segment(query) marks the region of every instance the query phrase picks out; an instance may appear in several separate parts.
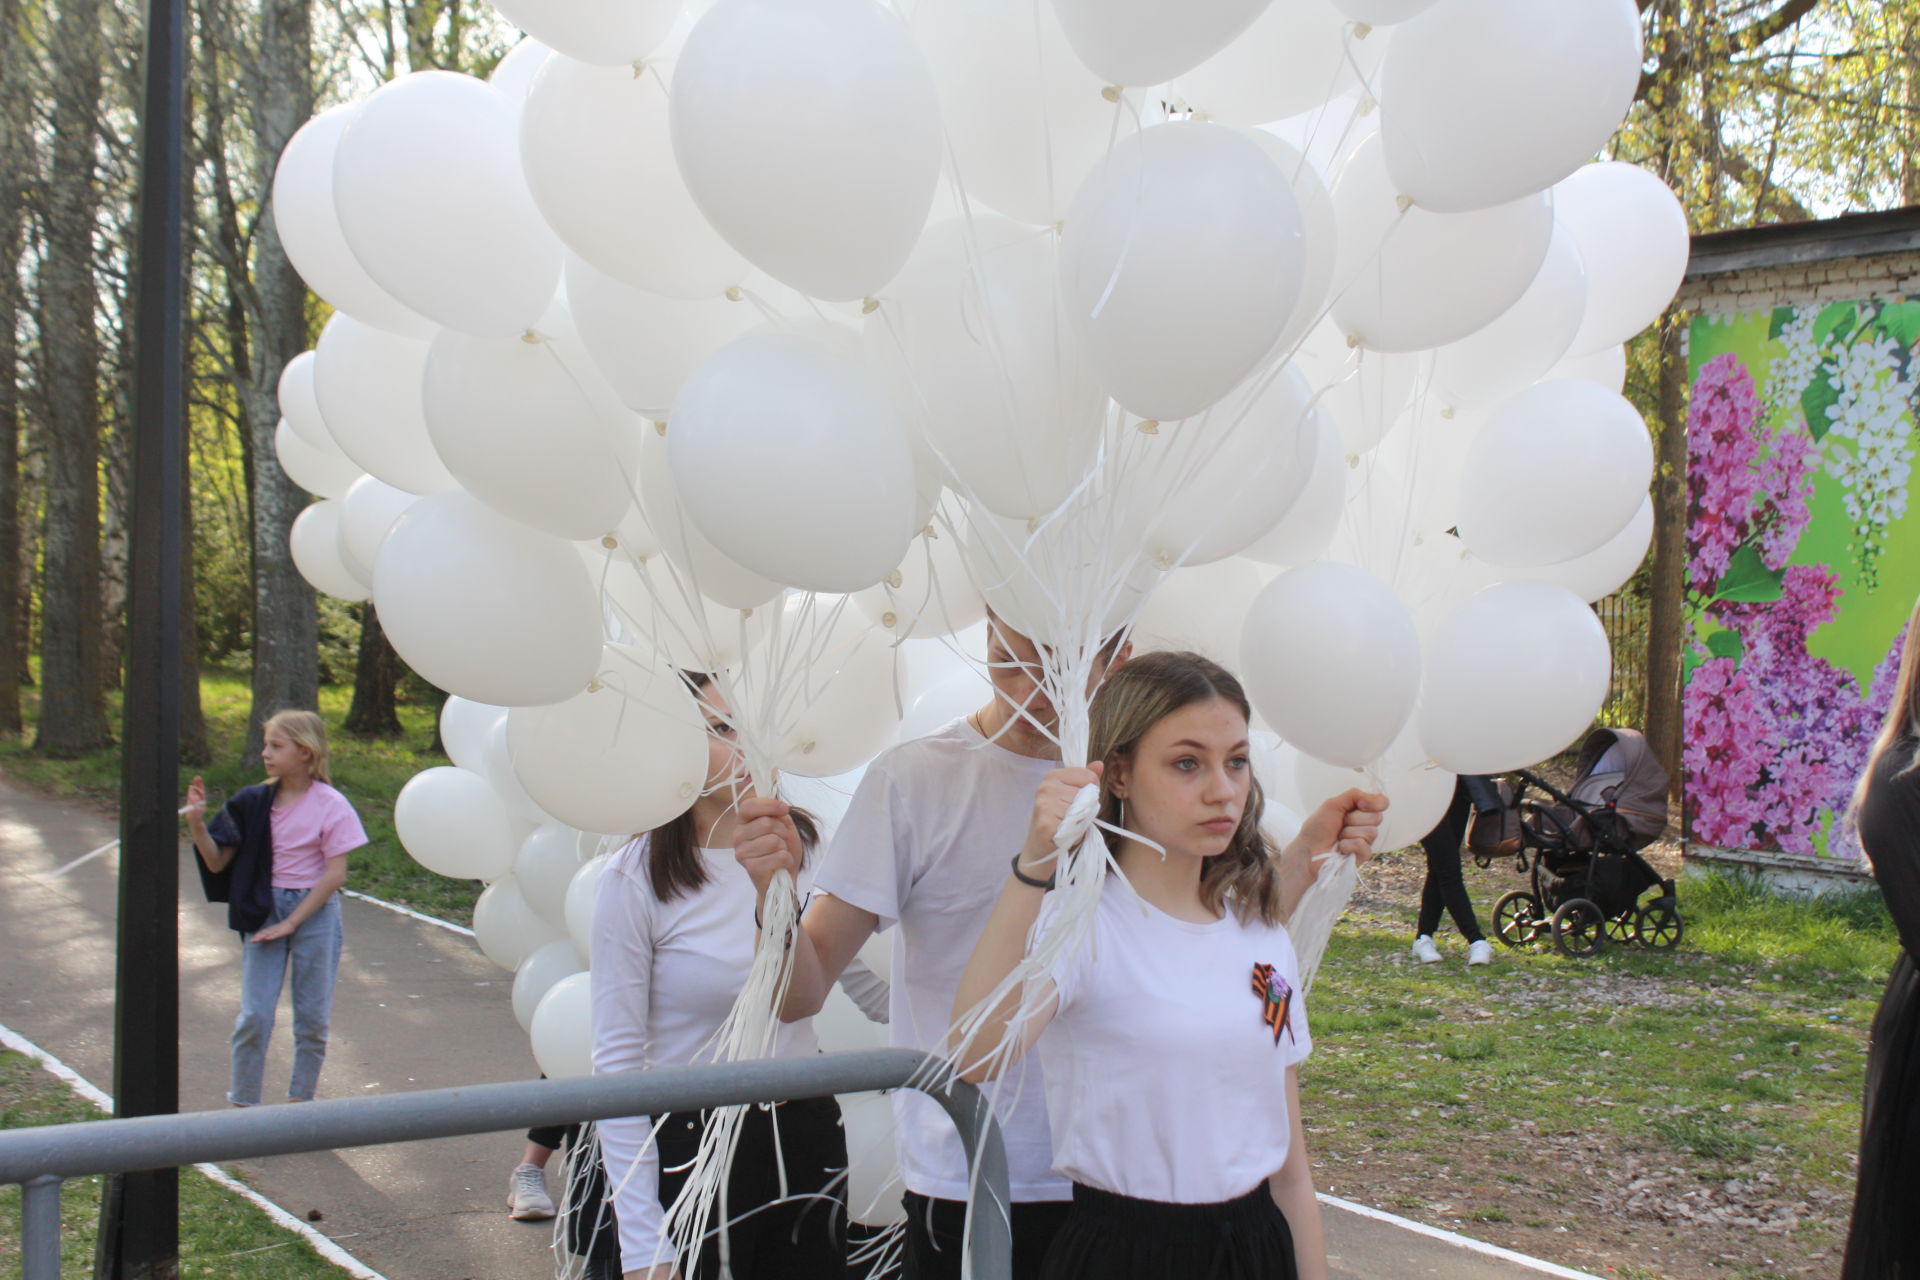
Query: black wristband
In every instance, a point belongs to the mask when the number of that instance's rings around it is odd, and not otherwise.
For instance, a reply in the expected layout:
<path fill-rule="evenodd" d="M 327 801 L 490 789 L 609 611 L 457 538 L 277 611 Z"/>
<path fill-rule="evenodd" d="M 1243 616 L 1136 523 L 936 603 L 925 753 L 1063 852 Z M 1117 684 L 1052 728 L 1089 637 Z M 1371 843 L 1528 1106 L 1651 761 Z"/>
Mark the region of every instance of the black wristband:
<path fill-rule="evenodd" d="M 1050 891 L 1055 888 L 1056 880 L 1055 876 L 1050 874 L 1045 880 L 1033 878 L 1022 871 L 1020 863 L 1020 854 L 1016 853 L 1013 857 L 1011 865 L 1014 878 L 1025 885 L 1045 891 Z"/>

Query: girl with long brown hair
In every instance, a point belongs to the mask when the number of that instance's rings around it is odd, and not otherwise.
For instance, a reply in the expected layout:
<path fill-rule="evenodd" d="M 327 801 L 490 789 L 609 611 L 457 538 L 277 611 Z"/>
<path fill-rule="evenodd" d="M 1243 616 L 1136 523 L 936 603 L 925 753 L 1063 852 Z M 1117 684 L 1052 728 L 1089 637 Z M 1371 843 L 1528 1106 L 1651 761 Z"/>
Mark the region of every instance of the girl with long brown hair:
<path fill-rule="evenodd" d="M 1198 654 L 1154 652 L 1115 669 L 1092 700 L 1090 767 L 1054 770 L 1038 789 L 1028 836 L 959 986 L 955 1025 L 990 999 L 1020 963 L 1030 939 L 1045 932 L 1055 835 L 1082 788 L 1097 783 L 1103 832 L 1121 875 L 1106 880 L 1090 945 L 1054 968 L 1040 1014 L 1019 1024 L 1016 1049 L 1039 1043 L 1057 1171 L 1073 1181 L 1072 1211 L 1047 1255 L 1045 1277 L 1326 1277 L 1327 1259 L 1298 1108 L 1297 1066 L 1311 1047 L 1294 951 L 1285 928 L 1279 854 L 1260 833 L 1262 797 L 1249 760 L 1247 699 L 1235 677 Z M 1369 851 L 1385 798 L 1352 790 L 1323 804 L 1304 824 L 1290 855 Z M 994 1008 L 976 1045 L 1001 1040 L 1024 992 L 1012 991 Z M 962 1058 L 965 1077 L 979 1079 L 993 1068 Z"/>
<path fill-rule="evenodd" d="M 1920 1099 L 1920 885 L 1920 601 L 1907 626 L 1902 658 L 1888 715 L 1855 792 L 1853 809 L 1861 840 L 1899 932 L 1901 949 L 1872 1026 L 1864 1102 L 1855 1204 L 1843 1271 L 1844 1280 L 1916 1280 L 1920 1269 Z"/>

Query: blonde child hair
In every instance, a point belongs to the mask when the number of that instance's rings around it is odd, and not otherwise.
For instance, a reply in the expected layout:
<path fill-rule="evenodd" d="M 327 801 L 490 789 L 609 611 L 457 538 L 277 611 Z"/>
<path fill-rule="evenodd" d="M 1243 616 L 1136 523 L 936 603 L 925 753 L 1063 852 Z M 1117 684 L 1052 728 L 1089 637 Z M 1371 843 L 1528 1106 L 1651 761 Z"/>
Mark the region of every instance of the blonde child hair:
<path fill-rule="evenodd" d="M 324 722 L 316 712 L 304 710 L 282 710 L 272 715 L 263 726 L 263 735 L 277 731 L 308 754 L 311 776 L 321 782 L 329 783 L 327 738 Z"/>

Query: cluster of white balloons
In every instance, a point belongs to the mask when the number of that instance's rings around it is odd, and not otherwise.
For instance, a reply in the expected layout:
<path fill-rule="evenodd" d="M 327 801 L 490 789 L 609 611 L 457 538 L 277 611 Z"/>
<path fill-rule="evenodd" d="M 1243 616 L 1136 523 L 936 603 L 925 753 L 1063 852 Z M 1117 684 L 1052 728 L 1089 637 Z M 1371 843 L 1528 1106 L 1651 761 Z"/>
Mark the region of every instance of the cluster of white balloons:
<path fill-rule="evenodd" d="M 1062 622 L 1133 627 L 1137 645 L 1199 647 L 1239 671 L 1278 745 L 1265 763 L 1277 800 L 1301 810 L 1365 773 L 1395 801 L 1388 844 L 1416 839 L 1444 808 L 1454 773 L 1524 766 L 1567 745 L 1605 699 L 1611 655 L 1589 602 L 1618 589 L 1642 561 L 1651 532 L 1649 436 L 1622 393 L 1625 342 L 1663 311 L 1684 272 L 1688 230 L 1660 179 L 1624 163 L 1593 163 L 1631 104 L 1642 50 L 1633 0 L 729 0 L 499 0 L 503 15 L 530 34 L 486 81 L 439 71 L 411 74 L 311 120 L 280 157 L 273 208 L 288 256 L 334 312 L 315 351 L 287 366 L 278 452 L 290 475 L 321 497 L 294 527 L 293 556 L 319 590 L 373 600 L 400 656 L 453 695 L 444 729 L 455 766 L 422 773 L 400 798 L 401 839 L 427 867 L 491 881 L 475 918 L 487 954 L 517 970 L 515 1008 L 534 1029 L 575 1009 L 597 835 L 645 830 L 685 811 L 704 783 L 703 717 L 673 667 L 739 670 L 779 768 L 818 777 L 855 768 L 895 737 L 982 697 L 978 673 L 893 648 L 934 646 L 994 610 L 1043 640 Z"/>

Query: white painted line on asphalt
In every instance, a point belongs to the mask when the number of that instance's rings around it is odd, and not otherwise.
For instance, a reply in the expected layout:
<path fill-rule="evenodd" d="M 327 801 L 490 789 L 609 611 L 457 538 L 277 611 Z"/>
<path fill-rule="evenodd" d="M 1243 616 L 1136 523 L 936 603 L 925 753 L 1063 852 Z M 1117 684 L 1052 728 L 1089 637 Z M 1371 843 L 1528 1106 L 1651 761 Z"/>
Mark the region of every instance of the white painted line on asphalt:
<path fill-rule="evenodd" d="M 1323 1193 L 1316 1195 L 1320 1203 L 1367 1218 L 1391 1224 L 1416 1234 L 1443 1241 L 1465 1249 L 1531 1269 L 1560 1280 L 1599 1280 L 1590 1273 L 1572 1269 L 1466 1236 Z"/>
<path fill-rule="evenodd" d="M 252 1202 L 277 1224 L 301 1236 L 324 1258 L 358 1280 L 388 1280 L 382 1274 L 372 1269 L 342 1248 L 329 1237 L 213 1164 L 203 1163 L 192 1167 L 216 1183 Z M 109 1116 L 113 1109 L 112 1098 L 33 1042 L 0 1023 L 0 1046 L 26 1055 Z"/>
<path fill-rule="evenodd" d="M 362 892 L 343 888 L 341 892 L 345 895 L 397 913 L 471 938 L 475 936 L 472 929 L 412 909 Z"/>

